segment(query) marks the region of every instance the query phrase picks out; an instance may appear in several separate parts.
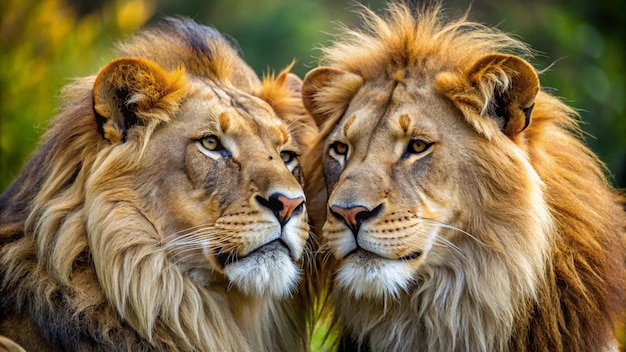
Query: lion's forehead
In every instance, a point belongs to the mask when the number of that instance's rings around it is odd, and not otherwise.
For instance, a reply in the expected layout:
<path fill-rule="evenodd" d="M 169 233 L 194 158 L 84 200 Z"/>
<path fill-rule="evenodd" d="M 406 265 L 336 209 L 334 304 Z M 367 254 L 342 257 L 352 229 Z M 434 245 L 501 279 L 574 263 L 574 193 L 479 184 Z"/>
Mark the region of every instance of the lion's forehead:
<path fill-rule="evenodd" d="M 452 121 L 460 121 L 455 110 L 447 104 L 433 91 L 427 87 L 421 86 L 398 85 L 392 89 L 368 89 L 355 97 L 346 113 L 334 130 L 335 136 L 352 139 L 356 141 L 368 141 L 376 136 L 384 137 L 390 141 L 402 141 L 415 137 L 425 138 L 431 141 L 438 140 L 442 131 L 449 127 Z"/>
<path fill-rule="evenodd" d="M 239 137 L 256 136 L 268 140 L 274 144 L 282 145 L 291 140 L 291 135 L 287 126 L 276 114 L 269 104 L 257 97 L 236 89 L 207 85 L 198 90 L 190 97 L 182 114 L 188 119 L 196 120 L 199 126 L 204 126 L 208 129 L 218 130 L 233 137 Z"/>

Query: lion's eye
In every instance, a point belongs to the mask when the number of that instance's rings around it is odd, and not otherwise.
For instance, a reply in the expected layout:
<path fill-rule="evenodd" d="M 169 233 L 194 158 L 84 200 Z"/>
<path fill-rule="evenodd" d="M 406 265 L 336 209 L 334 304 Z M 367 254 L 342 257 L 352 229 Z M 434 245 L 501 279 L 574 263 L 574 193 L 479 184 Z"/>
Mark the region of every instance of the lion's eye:
<path fill-rule="evenodd" d="M 335 142 L 331 144 L 330 147 L 333 152 L 339 156 L 346 156 L 348 151 L 348 145 L 345 144 L 340 142 Z"/>
<path fill-rule="evenodd" d="M 432 144 L 423 140 L 419 139 L 414 139 L 409 142 L 409 144 L 407 150 L 408 155 L 409 154 L 417 154 L 422 153 L 429 149 Z"/>
<path fill-rule="evenodd" d="M 289 164 L 295 160 L 297 158 L 297 154 L 295 152 L 289 151 L 283 151 L 279 153 L 282 160 L 285 164 Z"/>
<path fill-rule="evenodd" d="M 216 136 L 212 135 L 201 138 L 199 141 L 202 147 L 209 151 L 220 151 L 224 149 L 220 141 Z"/>

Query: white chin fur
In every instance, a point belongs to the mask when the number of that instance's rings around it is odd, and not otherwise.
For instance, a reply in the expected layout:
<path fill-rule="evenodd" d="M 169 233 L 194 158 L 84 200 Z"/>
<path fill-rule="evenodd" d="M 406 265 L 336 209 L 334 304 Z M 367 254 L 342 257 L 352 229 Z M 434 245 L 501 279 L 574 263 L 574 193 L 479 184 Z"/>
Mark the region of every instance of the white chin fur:
<path fill-rule="evenodd" d="M 300 270 L 294 263 L 289 254 L 282 250 L 272 250 L 268 251 L 262 250 L 226 266 L 224 271 L 230 282 L 246 295 L 251 296 L 263 297 L 268 296 L 276 298 L 280 298 L 288 296 L 295 289 L 300 277 Z"/>
<path fill-rule="evenodd" d="M 355 298 L 368 298 L 372 299 L 391 298 L 398 298 L 402 291 L 406 292 L 413 280 L 413 271 L 410 265 L 406 261 L 391 260 L 379 258 L 369 260 L 365 263 L 356 260 L 348 259 L 341 266 L 336 277 L 336 284 L 343 290 L 348 292 Z"/>

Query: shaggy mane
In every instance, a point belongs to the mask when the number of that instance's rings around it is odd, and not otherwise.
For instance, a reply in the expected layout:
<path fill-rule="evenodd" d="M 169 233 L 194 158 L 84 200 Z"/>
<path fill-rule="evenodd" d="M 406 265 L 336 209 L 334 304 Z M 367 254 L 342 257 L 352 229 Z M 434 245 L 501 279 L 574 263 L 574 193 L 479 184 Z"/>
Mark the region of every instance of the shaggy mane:
<path fill-rule="evenodd" d="M 185 18 L 167 18 L 161 22 L 134 36 L 119 45 L 122 55 L 148 58 L 158 63 L 168 71 L 182 65 L 195 76 L 207 78 L 222 84 L 230 84 L 245 91 L 249 92 L 260 83 L 256 75 L 248 65 L 242 64 L 238 49 L 215 29 L 207 26 L 198 26 L 192 20 Z"/>
<path fill-rule="evenodd" d="M 608 184 L 605 174 L 606 168 L 582 140 L 576 112 L 557 98 L 541 90 L 536 97 L 530 126 L 514 141 L 523 152 L 543 183 L 543 196 L 554 227 L 551 233 L 545 233 L 550 245 L 544 278 L 538 278 L 536 302 L 519 302 L 513 335 L 495 345 L 508 350 L 590 351 L 615 342 L 614 325 L 622 319 L 626 303 L 626 216 L 624 212 L 625 197 Z M 392 2 L 381 16 L 364 7 L 360 12 L 365 24 L 362 29 L 342 28 L 342 32 L 331 46 L 323 49 L 321 60 L 324 64 L 363 77 L 363 82 L 398 81 L 417 78 L 435 82 L 440 74 L 465 72 L 481 57 L 493 53 L 509 54 L 531 58 L 533 53 L 529 46 L 498 30 L 468 21 L 466 14 L 455 20 L 445 21 L 440 4 L 420 9 Z M 324 140 L 340 120 L 351 94 L 346 94 L 345 89 L 355 90 L 364 86 L 357 82 L 351 85 L 340 82 L 315 93 L 313 97 L 326 119 L 316 145 L 310 152 L 312 161 L 304 173 L 312 176 L 306 190 L 309 195 L 308 207 L 316 226 L 321 229 L 326 210 L 326 191 L 321 170 Z M 388 316 L 379 317 L 380 321 L 366 321 L 356 324 L 365 330 L 384 322 L 400 335 L 410 321 L 389 322 L 394 315 L 388 312 Z M 396 316 L 406 316 L 422 310 L 417 292 L 412 298 L 402 302 L 413 305 L 399 308 Z M 344 316 L 357 320 L 368 315 L 361 312 L 368 309 L 354 303 L 350 308 L 344 307 Z M 373 338 L 382 346 L 393 338 L 379 334 Z M 332 275 L 328 272 L 323 280 L 333 281 Z M 486 113 L 486 104 L 477 110 Z M 362 334 L 352 338 L 364 339 Z"/>
<path fill-rule="evenodd" d="M 342 27 L 336 41 L 329 47 L 322 49 L 321 62 L 351 72 L 358 73 L 366 80 L 382 76 L 401 80 L 407 72 L 421 75 L 440 72 L 448 69 L 455 70 L 466 68 L 485 54 L 496 52 L 526 56 L 532 56 L 532 51 L 528 45 L 496 29 L 468 21 L 468 13 L 455 20 L 446 21 L 441 4 L 430 6 L 426 5 L 421 9 L 396 3 L 390 3 L 384 14 L 380 16 L 364 6 L 359 13 L 365 23 L 361 31 Z"/>
<path fill-rule="evenodd" d="M 0 197 L 0 297 L 0 327 L 10 330 L 12 336 L 37 336 L 43 332 L 43 339 L 22 342 L 40 346 L 58 345 L 64 350 L 76 350 L 91 342 L 97 350 L 247 351 L 251 348 L 242 333 L 243 329 L 257 329 L 250 344 L 275 349 L 287 343 L 294 349 L 305 349 L 306 336 L 297 336 L 296 330 L 304 332 L 306 328 L 294 303 L 270 305 L 266 311 L 253 313 L 271 323 L 248 327 L 237 326 L 229 304 L 222 295 L 200 286 L 180 271 L 160 247 L 160 239 L 148 218 L 155 214 L 141 214 L 137 199 L 124 190 L 133 184 L 127 180 L 140 156 L 140 151 L 158 125 L 145 126 L 133 140 L 115 149 L 102 135 L 94 109 L 93 90 L 96 75 L 76 80 L 64 89 L 59 113 L 52 121 L 39 146 L 15 181 Z M 256 74 L 240 59 L 236 48 L 214 29 L 198 25 L 187 19 L 166 19 L 164 23 L 142 31 L 120 45 L 121 55 L 151 59 L 169 72 L 186 73 L 187 79 L 180 82 L 183 91 L 197 79 L 228 89 L 236 88 L 249 94 L 262 94 L 264 89 Z M 291 114 L 301 114 L 301 102 L 284 99 L 273 105 L 276 110 Z M 116 253 L 116 258 L 96 258 L 94 246 L 106 247 L 105 253 Z M 104 267 L 111 275 L 98 281 L 95 267 Z M 291 325 L 281 327 L 274 317 L 280 317 Z M 102 235 L 95 240 L 86 235 L 94 230 Z M 163 121 L 169 121 L 168 111 L 160 111 Z M 20 319 L 20 315 L 29 316 L 28 324 Z M 281 90 L 273 93 L 276 97 L 289 91 Z M 268 79 L 267 89 L 276 89 Z M 113 295 L 108 300 L 102 288 Z M 253 309 L 243 304 L 238 310 Z M 116 205 L 106 198 L 120 200 Z M 113 183 L 120 189 L 109 189 Z M 110 183 L 101 187 L 103 179 Z"/>

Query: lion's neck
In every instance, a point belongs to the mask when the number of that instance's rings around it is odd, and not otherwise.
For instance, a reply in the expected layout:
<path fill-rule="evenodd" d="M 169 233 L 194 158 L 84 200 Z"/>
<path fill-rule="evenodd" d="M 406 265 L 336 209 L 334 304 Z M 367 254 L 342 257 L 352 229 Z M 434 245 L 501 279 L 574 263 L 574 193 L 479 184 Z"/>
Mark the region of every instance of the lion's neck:
<path fill-rule="evenodd" d="M 404 350 L 421 351 L 506 351 L 515 327 L 528 319 L 530 304 L 534 301 L 544 268 L 541 266 L 521 274 L 522 268 L 513 268 L 510 262 L 516 259 L 477 249 L 467 252 L 466 258 L 448 259 L 445 265 L 425 266 L 420 273 L 420 279 L 410 292 L 397 299 L 389 298 L 381 301 L 357 300 L 344 292 L 337 292 L 334 297 L 337 317 L 361 342 L 370 346 L 371 350 L 400 351 Z"/>
<path fill-rule="evenodd" d="M 306 326 L 296 323 L 303 320 L 294 315 L 304 314 L 301 310 L 297 295 L 281 299 L 270 297 L 251 297 L 243 294 L 234 288 L 227 292 L 225 297 L 228 301 L 234 320 L 254 351 L 291 351 L 306 350 L 304 343 L 306 332 Z"/>
<path fill-rule="evenodd" d="M 269 299 L 248 297 L 240 293 L 235 289 L 228 291 L 225 297 L 228 301 L 234 319 L 244 335 L 249 338 L 249 341 L 255 341 L 259 345 L 263 344 L 261 331 L 263 328 L 263 317 L 269 303 Z"/>

